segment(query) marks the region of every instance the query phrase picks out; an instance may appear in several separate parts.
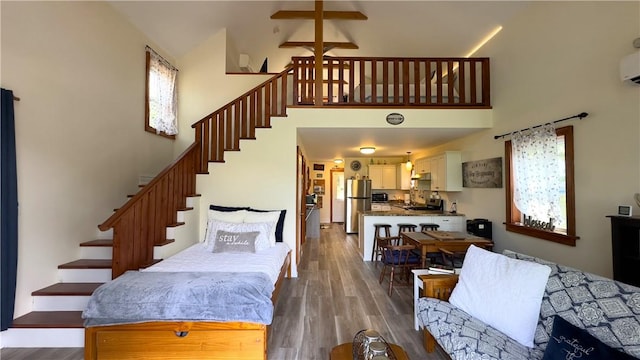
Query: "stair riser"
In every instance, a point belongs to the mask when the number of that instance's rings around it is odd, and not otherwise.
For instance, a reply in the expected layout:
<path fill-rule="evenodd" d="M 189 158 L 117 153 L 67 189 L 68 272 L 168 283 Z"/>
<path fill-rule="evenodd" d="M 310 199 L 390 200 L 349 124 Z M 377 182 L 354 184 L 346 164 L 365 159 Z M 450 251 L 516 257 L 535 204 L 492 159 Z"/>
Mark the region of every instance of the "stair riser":
<path fill-rule="evenodd" d="M 23 329 L 11 328 L 1 333 L 0 332 L 2 347 L 7 348 L 16 348 L 20 347 L 31 348 L 50 348 L 73 347 L 84 347 L 84 328 L 70 329 L 58 329 L 54 328 L 48 329 Z"/>
<path fill-rule="evenodd" d="M 86 259 L 112 259 L 112 247 L 84 246 L 82 246 L 80 252 L 81 256 L 79 257 Z"/>
<path fill-rule="evenodd" d="M 90 296 L 33 296 L 33 311 L 83 311 L 88 303 Z"/>
<path fill-rule="evenodd" d="M 61 282 L 106 282 L 111 280 L 112 273 L 112 269 L 60 269 L 58 270 Z"/>

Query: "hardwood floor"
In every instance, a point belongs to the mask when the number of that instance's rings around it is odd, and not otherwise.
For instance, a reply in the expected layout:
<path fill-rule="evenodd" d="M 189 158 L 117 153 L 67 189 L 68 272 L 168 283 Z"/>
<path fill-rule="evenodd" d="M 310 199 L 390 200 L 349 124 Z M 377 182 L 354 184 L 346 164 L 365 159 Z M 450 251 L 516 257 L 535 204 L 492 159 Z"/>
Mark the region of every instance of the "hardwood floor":
<path fill-rule="evenodd" d="M 387 295 L 388 278 L 381 284 L 377 283 L 381 268 L 361 260 L 357 247 L 357 236 L 345 234 L 341 225 L 335 224 L 321 230 L 321 239 L 309 239 L 303 247 L 303 254 L 298 270 L 298 278 L 286 280 L 276 307 L 274 319 L 269 336 L 268 355 L 269 360 L 327 360 L 332 347 L 345 342 L 351 342 L 358 331 L 367 328 L 376 329 L 389 342 L 396 343 L 404 348 L 410 359 L 446 359 L 441 353 L 427 354 L 422 345 L 422 334 L 413 329 L 413 309 L 412 286 L 395 286 L 392 297 Z M 61 349 L 1 349 L 0 356 L 3 360 L 83 360 L 83 348 Z"/>

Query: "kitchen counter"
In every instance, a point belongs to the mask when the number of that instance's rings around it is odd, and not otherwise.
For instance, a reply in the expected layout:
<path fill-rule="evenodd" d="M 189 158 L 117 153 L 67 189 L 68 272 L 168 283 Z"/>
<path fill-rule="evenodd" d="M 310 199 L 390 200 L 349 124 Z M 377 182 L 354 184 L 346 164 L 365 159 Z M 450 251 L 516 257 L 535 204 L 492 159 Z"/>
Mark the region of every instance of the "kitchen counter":
<path fill-rule="evenodd" d="M 391 235 L 395 237 L 398 233 L 398 224 L 403 223 L 407 223 L 414 224 L 418 227 L 420 223 L 434 223 L 439 225 L 438 230 L 447 231 L 466 232 L 466 217 L 464 214 L 430 210 L 406 210 L 399 207 L 392 206 L 390 211 L 365 211 L 359 213 L 359 227 L 358 242 L 360 253 L 364 261 L 371 261 L 371 255 L 373 247 L 374 229 L 374 223 L 385 223 L 391 225 Z"/>
<path fill-rule="evenodd" d="M 368 211 L 360 212 L 361 215 L 366 216 L 464 216 L 466 215 L 459 213 L 452 213 L 444 211 L 432 210 L 406 210 L 401 208 L 393 207 L 388 211 Z"/>

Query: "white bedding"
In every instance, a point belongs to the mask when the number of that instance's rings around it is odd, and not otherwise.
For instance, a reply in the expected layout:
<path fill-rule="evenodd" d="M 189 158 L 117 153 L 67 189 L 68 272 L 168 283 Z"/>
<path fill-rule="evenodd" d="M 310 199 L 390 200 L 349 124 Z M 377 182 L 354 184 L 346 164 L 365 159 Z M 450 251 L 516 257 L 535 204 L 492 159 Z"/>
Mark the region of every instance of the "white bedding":
<path fill-rule="evenodd" d="M 279 242 L 274 246 L 269 248 L 255 253 L 214 253 L 209 250 L 207 250 L 204 243 L 198 243 L 156 264 L 140 271 L 161 272 L 261 272 L 266 273 L 275 285 L 279 276 L 281 268 L 290 249 L 286 243 Z"/>

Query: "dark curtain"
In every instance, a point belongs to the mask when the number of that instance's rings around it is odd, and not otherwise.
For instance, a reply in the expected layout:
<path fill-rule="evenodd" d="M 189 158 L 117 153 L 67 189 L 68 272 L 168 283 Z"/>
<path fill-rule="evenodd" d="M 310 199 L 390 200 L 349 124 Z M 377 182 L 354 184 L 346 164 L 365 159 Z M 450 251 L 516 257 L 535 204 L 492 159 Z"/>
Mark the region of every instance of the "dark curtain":
<path fill-rule="evenodd" d="M 18 206 L 16 160 L 14 102 L 13 92 L 2 88 L 0 102 L 1 108 L 0 149 L 1 156 L 0 161 L 1 170 L 0 177 L 1 182 L 0 237 L 0 331 L 4 331 L 12 324 L 14 311 L 16 286 L 18 246 Z"/>

